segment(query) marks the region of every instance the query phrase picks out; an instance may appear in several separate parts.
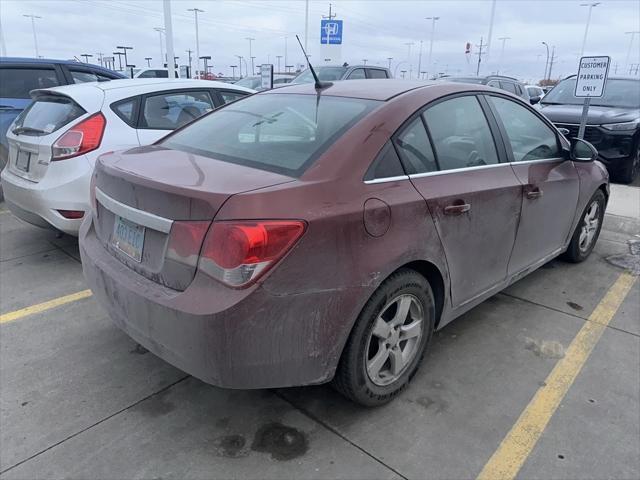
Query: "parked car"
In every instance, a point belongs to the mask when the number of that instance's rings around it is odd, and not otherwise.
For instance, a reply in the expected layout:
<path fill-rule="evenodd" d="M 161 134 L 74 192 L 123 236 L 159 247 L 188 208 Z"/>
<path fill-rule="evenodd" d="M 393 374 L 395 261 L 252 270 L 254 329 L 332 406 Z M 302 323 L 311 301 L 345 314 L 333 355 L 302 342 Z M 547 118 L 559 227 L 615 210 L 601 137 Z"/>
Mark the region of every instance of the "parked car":
<path fill-rule="evenodd" d="M 598 149 L 600 159 L 615 179 L 624 183 L 631 183 L 638 177 L 640 170 L 640 78 L 611 77 L 608 79 L 603 97 L 591 98 L 584 138 L 590 142 Z M 576 77 L 572 76 L 563 80 L 550 91 L 541 101 L 539 105 L 541 112 L 560 128 L 566 129 L 568 137 L 576 137 L 578 133 L 584 99 L 574 97 Z"/>
<path fill-rule="evenodd" d="M 384 79 L 392 78 L 391 72 L 388 68 L 366 65 L 357 65 L 349 66 L 345 64 L 341 66 L 328 66 L 328 65 L 313 67 L 321 81 L 353 80 L 356 79 Z M 290 82 L 293 84 L 314 83 L 314 79 L 310 70 L 306 69 L 297 76 Z"/>
<path fill-rule="evenodd" d="M 250 94 L 252 90 L 223 83 L 200 80 L 137 80 L 130 79 L 32 90 L 33 101 L 15 121 L 7 135 L 9 146 L 9 162 L 1 176 L 8 208 L 18 217 L 35 225 L 54 228 L 72 235 L 77 235 L 80 224 L 86 212 L 90 210 L 89 183 L 95 160 L 102 153 L 113 150 L 151 144 L 173 130 L 197 118 L 212 109 Z"/>
<path fill-rule="evenodd" d="M 261 87 L 261 76 L 249 76 L 235 82 L 235 84 L 241 86 L 259 91 L 263 90 Z M 273 82 L 274 88 L 285 85 L 289 83 L 293 80 L 294 76 L 290 75 L 284 75 L 274 74 Z"/>
<path fill-rule="evenodd" d="M 525 87 L 529 96 L 531 105 L 538 104 L 544 96 L 545 92 L 542 87 L 534 85 L 526 85 Z"/>
<path fill-rule="evenodd" d="M 451 76 L 441 77 L 441 81 L 466 83 L 487 85 L 488 86 L 502 89 L 518 96 L 528 102 L 530 102 L 529 94 L 524 84 L 519 81 L 515 78 L 511 77 L 496 75 L 488 75 L 490 76 L 478 77 L 457 77 Z"/>
<path fill-rule="evenodd" d="M 80 249 L 86 281 L 119 327 L 155 354 L 208 383 L 229 388 L 264 388 L 332 382 L 347 397 L 365 405 L 379 405 L 395 397 L 415 374 L 434 331 L 560 254 L 577 263 L 588 257 L 598 237 L 609 192 L 606 169 L 596 159 L 595 149 L 582 139 L 569 143 L 547 119 L 524 102 L 485 86 L 407 81 L 368 80 L 336 83 L 317 93 L 313 85 L 287 86 L 245 98 L 236 107 L 221 108 L 149 146 L 104 154 L 98 160 L 92 182 L 93 213 L 81 224 Z"/>
<path fill-rule="evenodd" d="M 96 65 L 64 60 L 26 58 L 11 57 L 0 57 L 0 170 L 7 164 L 8 148 L 6 133 L 9 126 L 26 106 L 32 101 L 29 95 L 30 90 L 70 84 L 126 78 L 119 73 Z"/>

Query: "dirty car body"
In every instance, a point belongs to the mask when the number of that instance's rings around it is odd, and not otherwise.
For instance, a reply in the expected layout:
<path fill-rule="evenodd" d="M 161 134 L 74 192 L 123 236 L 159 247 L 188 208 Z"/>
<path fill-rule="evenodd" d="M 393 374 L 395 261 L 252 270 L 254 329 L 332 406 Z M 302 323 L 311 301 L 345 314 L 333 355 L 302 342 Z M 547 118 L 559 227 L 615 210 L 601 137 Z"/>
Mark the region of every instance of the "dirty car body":
<path fill-rule="evenodd" d="M 82 223 L 80 243 L 84 274 L 91 288 L 117 324 L 135 340 L 174 365 L 213 385 L 234 388 L 264 388 L 323 383 L 332 379 L 358 316 L 374 293 L 394 272 L 412 270 L 423 276 L 432 287 L 437 329 L 565 250 L 590 198 L 599 189 L 608 194 L 606 170 L 597 162 L 575 162 L 568 159 L 569 143 L 549 122 L 522 101 L 504 92 L 478 85 L 368 80 L 337 82 L 318 94 L 312 85 L 297 85 L 259 94 L 224 107 L 178 131 L 156 145 L 103 155 L 97 162 L 92 184 L 93 214 Z M 526 109 L 553 137 L 559 156 L 515 158 L 518 148 L 511 148 L 495 102 Z M 250 266 L 224 265 L 233 251 L 226 242 L 240 231 L 255 229 L 285 232 L 293 238 L 273 259 Z M 469 103 L 485 120 L 490 144 L 471 131 L 463 138 L 437 138 L 444 133 L 429 110 L 438 106 L 450 121 Z M 145 227 L 139 257 L 117 246 L 122 221 L 134 237 Z M 204 138 L 217 121 L 229 125 L 225 140 Z M 478 141 L 493 154 L 478 153 Z M 433 145 L 418 143 L 421 134 Z"/>

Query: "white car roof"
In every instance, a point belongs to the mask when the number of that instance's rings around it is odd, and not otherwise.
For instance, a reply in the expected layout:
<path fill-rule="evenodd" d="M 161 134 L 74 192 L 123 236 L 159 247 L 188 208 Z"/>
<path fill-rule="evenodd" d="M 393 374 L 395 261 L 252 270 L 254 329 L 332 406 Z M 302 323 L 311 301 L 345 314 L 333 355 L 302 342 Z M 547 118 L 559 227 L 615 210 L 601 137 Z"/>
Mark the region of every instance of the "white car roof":
<path fill-rule="evenodd" d="M 101 82 L 91 82 L 67 85 L 43 89 L 32 90 L 31 94 L 48 92 L 68 96 L 89 112 L 94 112 L 101 109 L 106 96 L 109 103 L 132 96 L 173 89 L 188 88 L 209 88 L 240 91 L 248 93 L 255 93 L 255 90 L 218 81 L 191 79 L 120 79 Z"/>

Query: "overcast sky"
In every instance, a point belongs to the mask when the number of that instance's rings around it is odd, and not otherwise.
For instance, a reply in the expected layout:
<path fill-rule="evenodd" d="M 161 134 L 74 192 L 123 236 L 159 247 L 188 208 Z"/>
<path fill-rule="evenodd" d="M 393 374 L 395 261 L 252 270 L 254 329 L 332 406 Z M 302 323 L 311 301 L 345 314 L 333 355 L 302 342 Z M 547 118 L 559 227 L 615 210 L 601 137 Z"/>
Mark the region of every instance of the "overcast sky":
<path fill-rule="evenodd" d="M 477 56 L 464 54 L 465 43 L 479 44 L 481 35 L 487 40 L 492 1 L 487 0 L 443 1 L 419 0 L 410 1 L 392 0 L 333 0 L 333 11 L 344 23 L 343 46 L 331 57 L 354 64 L 366 59 L 371 64 L 388 65 L 387 57 L 393 57 L 392 70 L 418 71 L 420 44 L 422 40 L 422 70 L 464 74 L 475 72 Z M 129 62 L 141 66 L 146 64 L 144 57 L 153 57 L 152 64 L 159 64 L 160 53 L 159 36 L 153 27 L 164 27 L 162 0 L 0 0 L 0 18 L 8 56 L 35 56 L 30 19 L 23 14 L 39 14 L 36 24 L 40 56 L 52 58 L 67 58 L 100 52 L 111 55 L 117 45 L 132 46 Z M 187 49 L 195 50 L 194 14 L 186 9 L 197 7 L 205 11 L 200 14 L 200 55 L 212 55 L 215 72 L 231 73 L 230 65 L 238 64 L 237 54 L 249 58 L 249 37 L 255 38 L 252 51 L 256 64 L 270 62 L 275 64 L 277 55 L 285 56 L 285 36 L 289 64 L 301 63 L 303 58 L 295 39 L 295 33 L 303 39 L 305 26 L 305 0 L 172 0 L 172 10 L 175 51 L 181 65 L 187 62 Z M 481 74 L 499 71 L 529 81 L 541 79 L 545 70 L 546 51 L 542 41 L 557 48 L 552 77 L 575 73 L 589 8 L 579 6 L 581 1 L 549 0 L 497 0 L 496 12 L 489 59 L 481 66 Z M 631 36 L 624 32 L 640 30 L 640 0 L 601 0 L 601 4 L 594 9 L 584 54 L 603 54 L 612 56 L 612 74 L 617 65 L 618 74 L 624 73 Z M 328 14 L 329 2 L 312 0 L 309 9 L 309 52 L 314 63 L 324 63 L 325 52 L 320 47 L 320 16 Z M 427 64 L 431 26 L 430 16 L 440 17 L 436 24 L 431 69 Z M 629 63 L 640 64 L 640 34 L 636 34 Z M 500 37 L 507 37 L 502 62 Z M 413 42 L 410 59 L 405 43 Z"/>

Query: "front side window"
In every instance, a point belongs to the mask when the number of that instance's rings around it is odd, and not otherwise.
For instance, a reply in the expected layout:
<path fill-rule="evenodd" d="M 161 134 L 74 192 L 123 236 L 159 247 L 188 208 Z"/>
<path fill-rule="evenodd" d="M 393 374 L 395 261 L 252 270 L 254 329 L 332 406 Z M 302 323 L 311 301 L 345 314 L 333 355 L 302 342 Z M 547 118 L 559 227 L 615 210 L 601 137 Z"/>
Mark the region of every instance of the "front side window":
<path fill-rule="evenodd" d="M 29 135 L 40 135 L 49 134 L 61 128 L 87 112 L 70 98 L 61 96 L 43 95 L 35 98 L 33 102 L 24 110 L 16 120 L 14 130 L 19 129 L 24 131 L 23 133 Z"/>
<path fill-rule="evenodd" d="M 142 126 L 152 129 L 173 130 L 197 118 L 213 109 L 213 104 L 208 93 L 203 91 L 198 92 L 166 93 L 147 97 L 144 104 Z"/>
<path fill-rule="evenodd" d="M 502 89 L 511 93 L 517 93 L 516 91 L 515 84 L 511 82 L 501 81 L 500 83 Z"/>
<path fill-rule="evenodd" d="M 417 117 L 399 134 L 395 141 L 406 171 L 409 174 L 423 173 L 436 171 L 437 167 L 435 159 L 428 136 L 421 118 Z"/>
<path fill-rule="evenodd" d="M 160 144 L 168 148 L 189 152 L 223 161 L 286 174 L 298 177 L 331 145 L 347 130 L 367 113 L 380 104 L 380 101 L 326 96 L 283 94 L 254 95 L 214 112 L 168 137 Z"/>
<path fill-rule="evenodd" d="M 463 96 L 441 102 L 427 109 L 424 114 L 427 125 L 431 134 L 440 169 L 445 170 L 465 168 L 495 164 L 499 162 L 492 134 L 480 104 L 475 96 Z"/>
<path fill-rule="evenodd" d="M 513 153 L 513 157 L 516 162 L 532 160 L 557 158 L 561 156 L 560 150 L 555 132 L 539 118 L 525 107 L 513 101 L 499 97 L 489 96 L 489 100 L 494 106 L 505 128 Z"/>
<path fill-rule="evenodd" d="M 0 98 L 30 99 L 30 90 L 54 87 L 59 85 L 55 70 L 51 69 L 37 68 L 0 68 Z"/>
<path fill-rule="evenodd" d="M 349 74 L 348 79 L 365 79 L 366 77 L 364 69 L 355 69 Z"/>

